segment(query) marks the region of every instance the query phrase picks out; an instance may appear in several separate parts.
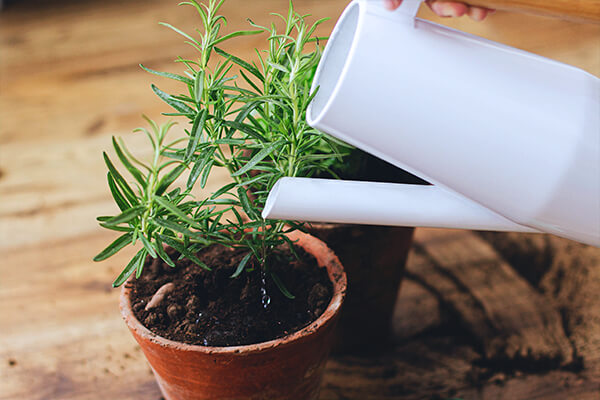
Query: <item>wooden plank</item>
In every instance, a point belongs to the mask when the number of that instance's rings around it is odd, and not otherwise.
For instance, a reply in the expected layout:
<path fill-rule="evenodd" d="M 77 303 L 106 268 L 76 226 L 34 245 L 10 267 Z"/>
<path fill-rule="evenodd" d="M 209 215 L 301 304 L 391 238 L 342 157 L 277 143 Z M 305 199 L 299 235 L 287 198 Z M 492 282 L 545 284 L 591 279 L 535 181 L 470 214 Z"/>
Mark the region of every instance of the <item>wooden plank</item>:
<path fill-rule="evenodd" d="M 562 327 L 561 315 L 542 296 L 506 263 L 502 261 L 492 247 L 482 239 L 470 232 L 462 231 L 439 230 L 422 232 L 418 248 L 434 264 L 433 273 L 423 272 L 419 276 L 437 291 L 440 282 L 447 281 L 443 287 L 454 286 L 454 291 L 439 292 L 444 302 L 449 303 L 459 314 L 463 318 L 467 328 L 482 343 L 485 356 L 491 360 L 516 360 L 521 363 L 543 364 L 547 367 L 553 365 L 569 365 L 573 360 L 572 348 Z"/>
<path fill-rule="evenodd" d="M 393 337 L 398 342 L 405 341 L 425 332 L 429 330 L 437 328 L 448 320 L 449 316 L 442 312 L 438 298 L 432 294 L 429 290 L 416 280 L 412 272 L 408 272 L 403 280 L 394 312 L 393 319 Z M 413 269 L 417 269 L 417 262 L 414 258 L 419 256 L 412 252 L 409 264 Z"/>
<path fill-rule="evenodd" d="M 0 399 L 97 399 L 101 397 L 131 399 L 159 398 L 158 389 L 141 352 L 120 318 L 117 305 L 118 291 L 110 288 L 110 281 L 126 258 L 126 254 L 119 255 L 107 265 L 97 265 L 93 269 L 89 256 L 96 248 L 106 242 L 110 235 L 103 233 L 64 241 L 47 242 L 45 246 L 36 245 L 3 252 L 1 269 L 0 302 Z"/>
<path fill-rule="evenodd" d="M 16 142 L 0 145 L 0 168 L 3 172 L 0 182 L 0 191 L 2 198 L 0 205 L 0 248 L 11 248 L 65 238 L 73 238 L 79 235 L 100 232 L 94 219 L 100 215 L 114 215 L 118 210 L 111 199 L 106 180 L 106 171 L 101 152 L 106 151 L 112 159 L 117 160 L 112 149 L 110 136 L 75 138 L 40 139 L 35 147 L 27 142 Z M 150 149 L 144 135 L 133 135 L 123 134 L 128 145 L 141 158 L 147 158 Z M 229 177 L 224 169 L 215 169 L 205 189 L 194 191 L 196 195 L 202 196 L 214 191 Z M 182 134 L 180 126 L 173 131 L 174 138 Z M 45 152 L 38 152 L 41 145 Z M 125 176 L 124 168 L 120 168 Z M 118 131 L 115 136 L 121 136 Z"/>
<path fill-rule="evenodd" d="M 596 23 L 600 23 L 600 0 L 554 0 L 550 1 L 542 0 L 474 0 L 472 4 L 484 7 L 506 11 L 529 13 L 536 15 L 552 16 L 577 21 Z"/>
<path fill-rule="evenodd" d="M 588 370 L 600 371 L 600 294 L 598 289 L 600 285 L 600 249 L 548 235 L 541 235 L 510 233 L 486 233 L 481 235 L 503 254 L 504 258 L 510 262 L 514 269 L 523 275 L 531 277 L 530 281 L 538 285 L 548 301 L 555 308 L 562 311 L 565 328 L 568 332 L 577 356 Z"/>
<path fill-rule="evenodd" d="M 142 123 L 141 113 L 157 118 L 166 108 L 149 90 L 152 81 L 167 90 L 178 90 L 177 85 L 139 71 L 138 62 L 159 70 L 178 71 L 172 61 L 177 55 L 193 57 L 193 51 L 175 34 L 156 24 L 162 20 L 191 31 L 199 21 L 191 11 L 160 0 L 101 1 L 19 2 L 0 13 L 0 250 L 0 399 L 159 399 L 160 393 L 144 359 L 117 312 L 117 292 L 109 286 L 127 258 L 126 252 L 104 263 L 95 265 L 90 259 L 115 237 L 97 227 L 94 217 L 116 211 L 106 188 L 101 151 L 109 149 L 111 135 L 125 136 L 135 152 L 143 155 L 149 151 L 142 138 L 129 133 Z M 421 280 L 410 280 L 396 312 L 396 344 L 385 354 L 363 358 L 343 357 L 332 360 L 327 369 L 322 399 L 388 399 L 462 395 L 466 398 L 528 399 L 533 398 L 592 398 L 598 374 L 592 370 L 581 383 L 579 373 L 556 371 L 543 375 L 505 376 L 499 386 L 497 370 L 474 368 L 473 364 L 483 356 L 476 345 L 450 329 L 440 295 Z M 599 27 L 499 12 L 480 25 L 466 19 L 438 19 L 424 6 L 419 15 L 454 27 L 600 73 Z M 245 27 L 247 16 L 262 24 L 268 21 L 268 11 L 285 11 L 288 0 L 257 0 L 245 3 L 230 0 L 223 9 L 231 23 L 229 29 Z M 334 18 L 322 27 L 326 34 L 348 0 L 295 0 L 299 11 Z M 228 50 L 250 55 L 253 47 L 262 45 L 259 37 L 232 42 Z M 586 318 L 587 309 L 581 299 L 596 295 L 587 288 L 576 301 L 559 303 L 581 310 L 570 313 L 575 318 Z M 418 267 L 431 268 L 431 260 L 420 253 L 410 259 L 410 272 L 417 278 Z M 575 339 L 578 350 L 596 354 L 599 343 Z M 228 178 L 223 173 L 209 183 L 208 191 Z M 437 285 L 448 284 L 447 291 L 456 291 L 455 281 L 440 279 Z M 559 297 L 566 300 L 575 289 L 564 290 Z M 421 231 L 421 239 L 426 241 L 429 231 Z"/>
<path fill-rule="evenodd" d="M 165 105 L 150 91 L 150 83 L 154 82 L 166 91 L 181 90 L 181 84 L 151 75 L 138 68 L 141 63 L 158 70 L 179 71 L 179 67 L 172 61 L 178 56 L 189 58 L 197 57 L 195 51 L 178 35 L 167 28 L 158 25 L 158 21 L 166 21 L 188 32 L 199 26 L 200 19 L 190 8 L 177 7 L 175 3 L 157 0 L 120 2 L 112 0 L 100 3 L 86 2 L 69 3 L 62 8 L 40 5 L 32 9 L 9 7 L 0 16 L 0 92 L 0 143 L 20 141 L 36 142 L 41 138 L 74 137 L 107 134 L 116 130 L 127 132 L 141 124 L 141 113 L 154 117 L 165 111 Z M 222 11 L 230 20 L 227 30 L 248 29 L 247 17 L 258 23 L 267 24 L 271 19 L 269 11 L 283 11 L 287 6 L 287 1 L 262 1 L 252 2 L 252 7 L 241 6 L 235 1 L 227 2 Z M 336 18 L 344 1 L 330 2 L 302 1 L 297 4 L 298 10 Z M 264 47 L 265 35 L 233 40 L 223 48 L 251 58 L 255 47 Z M 334 21 L 330 21 L 321 28 L 322 35 L 330 32 Z"/>

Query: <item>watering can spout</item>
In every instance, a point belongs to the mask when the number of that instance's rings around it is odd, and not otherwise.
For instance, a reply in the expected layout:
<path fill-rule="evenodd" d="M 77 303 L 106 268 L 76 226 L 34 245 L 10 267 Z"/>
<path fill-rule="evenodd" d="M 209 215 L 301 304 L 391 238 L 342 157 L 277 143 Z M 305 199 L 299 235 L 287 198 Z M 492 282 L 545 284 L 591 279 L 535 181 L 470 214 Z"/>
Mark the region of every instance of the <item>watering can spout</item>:
<path fill-rule="evenodd" d="M 308 124 L 429 182 L 434 186 L 296 179 L 281 179 L 270 196 L 263 215 L 270 219 L 527 232 L 545 232 L 600 247 L 600 79 L 580 69 L 415 18 L 420 0 L 404 0 L 396 12 L 385 11 L 382 1 L 353 0 L 342 14 L 328 41 L 313 81 L 314 97 L 306 113 Z M 447 74 L 431 74 L 431 66 L 442 66 Z M 464 121 L 464 110 L 469 110 L 469 122 Z"/>
<path fill-rule="evenodd" d="M 433 186 L 331 180 L 327 179 L 283 178 L 278 181 L 269 195 L 263 214 L 264 219 L 287 219 L 314 222 L 348 223 L 357 224 L 451 228 L 503 231 L 538 232 L 537 230 L 516 223 L 472 201 L 445 189 Z"/>

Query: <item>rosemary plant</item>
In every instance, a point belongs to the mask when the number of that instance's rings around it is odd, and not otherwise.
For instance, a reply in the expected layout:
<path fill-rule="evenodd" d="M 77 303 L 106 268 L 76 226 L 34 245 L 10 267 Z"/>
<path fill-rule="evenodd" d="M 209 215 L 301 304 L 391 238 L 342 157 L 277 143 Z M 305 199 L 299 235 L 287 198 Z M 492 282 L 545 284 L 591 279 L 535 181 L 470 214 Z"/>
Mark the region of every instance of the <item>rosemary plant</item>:
<path fill-rule="evenodd" d="M 197 38 L 167 24 L 163 24 L 184 37 L 199 52 L 196 60 L 178 58 L 176 62 L 186 68 L 182 75 L 155 71 L 142 66 L 147 72 L 183 83 L 183 94 L 167 94 L 152 84 L 152 91 L 173 109 L 164 115 L 183 117 L 189 124 L 182 139 L 171 141 L 166 140 L 171 123 L 161 127 L 149 120 L 150 129 L 137 129 L 147 135 L 155 155 L 149 164 L 134 158 L 121 140 L 112 140 L 116 155 L 133 180 L 131 184 L 117 169 L 105 153 L 104 157 L 108 170 L 108 185 L 121 213 L 116 216 L 98 218 L 102 227 L 123 233 L 96 257 L 96 261 L 104 260 L 130 244 L 141 247 L 112 285 L 119 286 L 134 272 L 140 277 L 147 256 L 162 258 L 168 265 L 176 266 L 163 249 L 163 244 L 173 247 L 184 257 L 204 268 L 211 269 L 195 256 L 203 247 L 215 244 L 247 250 L 232 277 L 240 275 L 244 270 L 257 267 L 274 281 L 286 296 L 293 298 L 270 266 L 273 250 L 284 243 L 294 248 L 285 234 L 302 226 L 293 221 L 266 221 L 260 216 L 268 193 L 278 179 L 285 176 L 309 176 L 328 170 L 333 159 L 342 157 L 346 148 L 305 123 L 306 110 L 315 93 L 309 91 L 321 54 L 320 39 L 313 34 L 324 18 L 309 25 L 306 15 L 297 14 L 291 3 L 287 15 L 273 14 L 281 23 L 262 27 L 249 20 L 252 30 L 221 34 L 227 20 L 219 12 L 224 0 L 191 1 L 180 3 L 192 7 L 198 12 L 202 27 Z M 267 50 L 256 50 L 255 61 L 245 60 L 220 48 L 221 43 L 237 37 L 257 34 L 266 34 Z M 190 194 L 195 184 L 204 187 L 213 168 L 226 168 L 232 180 L 204 199 L 196 200 Z M 185 184 L 175 185 L 182 176 L 188 179 Z"/>

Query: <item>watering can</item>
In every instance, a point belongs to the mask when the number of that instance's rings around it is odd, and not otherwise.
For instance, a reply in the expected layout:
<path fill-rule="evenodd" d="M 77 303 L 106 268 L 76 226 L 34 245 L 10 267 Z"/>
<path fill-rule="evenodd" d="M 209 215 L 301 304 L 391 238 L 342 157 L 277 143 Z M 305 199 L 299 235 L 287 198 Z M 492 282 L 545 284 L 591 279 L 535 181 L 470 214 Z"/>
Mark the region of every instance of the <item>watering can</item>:
<path fill-rule="evenodd" d="M 313 90 L 319 89 L 306 114 L 310 125 L 428 181 L 432 185 L 419 185 L 299 178 L 281 178 L 269 194 L 263 214 L 264 218 L 326 222 L 527 232 L 546 232 L 600 247 L 600 79 L 578 68 L 417 18 L 420 0 L 404 0 L 397 11 L 389 12 L 378 0 L 353 0 L 343 12 L 328 42 L 314 80 Z M 600 1 L 554 2 L 489 0 L 486 5 L 529 3 L 546 4 L 546 12 L 552 13 L 552 3 L 564 3 L 564 7 L 587 5 L 579 16 L 571 9 L 571 17 L 600 20 Z"/>

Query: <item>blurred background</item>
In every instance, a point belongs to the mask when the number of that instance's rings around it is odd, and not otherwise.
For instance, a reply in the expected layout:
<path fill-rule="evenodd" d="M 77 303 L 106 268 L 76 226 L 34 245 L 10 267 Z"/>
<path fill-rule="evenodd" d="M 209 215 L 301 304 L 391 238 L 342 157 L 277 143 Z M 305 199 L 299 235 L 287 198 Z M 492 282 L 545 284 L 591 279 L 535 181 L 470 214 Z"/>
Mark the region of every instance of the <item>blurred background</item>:
<path fill-rule="evenodd" d="M 101 264 L 93 264 L 92 257 L 115 237 L 98 227 L 94 217 L 116 211 L 107 188 L 102 152 L 110 149 L 111 136 L 122 136 L 139 154 L 149 150 L 143 137 L 129 133 L 143 124 L 142 113 L 161 122 L 166 106 L 151 92 L 150 83 L 155 83 L 168 93 L 180 90 L 176 83 L 146 73 L 139 68 L 140 63 L 159 71 L 181 72 L 181 68 L 172 61 L 178 56 L 194 58 L 194 50 L 172 31 L 157 24 L 162 20 L 190 33 L 199 25 L 197 14 L 171 0 L 3 0 L 0 25 L 0 399 L 95 399 L 105 396 L 122 399 L 158 399 L 160 395 L 143 357 L 130 337 L 117 311 L 117 292 L 109 286 L 129 254 L 122 254 Z M 419 16 L 579 67 L 600 76 L 600 26 L 573 23 L 554 19 L 498 12 L 479 24 L 466 18 L 444 20 L 435 16 L 423 5 Z M 412 398 L 402 390 L 412 387 L 402 381 L 405 370 L 390 354 L 385 360 L 344 359 L 332 361 L 323 395 L 325 399 Z M 269 12 L 286 12 L 288 0 L 227 0 L 222 11 L 229 21 L 228 31 L 247 27 L 247 17 L 262 25 L 272 21 Z M 320 33 L 327 36 L 348 0 L 294 0 L 298 11 L 332 19 L 321 26 Z M 250 58 L 255 48 L 265 48 L 263 35 L 231 40 L 226 50 Z M 457 388 L 435 382 L 429 393 L 456 393 Z M 438 308 L 437 302 L 416 289 L 416 297 L 404 300 L 414 306 L 418 295 Z M 470 112 L 465 109 L 465 124 Z"/>

